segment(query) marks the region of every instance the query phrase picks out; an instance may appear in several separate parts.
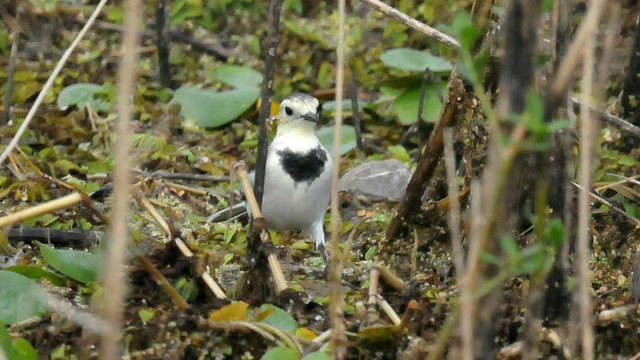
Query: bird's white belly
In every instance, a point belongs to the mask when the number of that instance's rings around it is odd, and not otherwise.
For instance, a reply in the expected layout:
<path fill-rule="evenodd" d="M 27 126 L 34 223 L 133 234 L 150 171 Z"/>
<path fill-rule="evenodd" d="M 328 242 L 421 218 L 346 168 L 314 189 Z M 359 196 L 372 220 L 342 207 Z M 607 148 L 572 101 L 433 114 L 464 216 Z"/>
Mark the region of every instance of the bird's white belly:
<path fill-rule="evenodd" d="M 324 218 L 329 203 L 331 180 L 331 171 L 324 172 L 310 183 L 305 181 L 296 183 L 292 178 L 279 171 L 267 171 L 265 177 L 265 183 L 262 212 L 269 228 L 276 231 L 287 230 L 305 230 L 313 223 Z M 267 169 L 278 169 L 280 165 L 274 157 L 270 157 L 267 162 Z M 331 169 L 331 161 L 327 161 L 325 168 Z"/>

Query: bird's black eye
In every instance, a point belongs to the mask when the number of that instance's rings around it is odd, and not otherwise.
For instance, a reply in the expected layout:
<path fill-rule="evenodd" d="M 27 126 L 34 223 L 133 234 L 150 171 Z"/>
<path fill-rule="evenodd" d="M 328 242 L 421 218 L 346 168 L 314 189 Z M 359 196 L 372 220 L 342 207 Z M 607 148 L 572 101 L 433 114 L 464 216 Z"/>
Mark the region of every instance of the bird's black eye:
<path fill-rule="evenodd" d="M 290 107 L 286 106 L 285 109 L 285 113 L 290 116 L 293 115 L 293 111 Z"/>

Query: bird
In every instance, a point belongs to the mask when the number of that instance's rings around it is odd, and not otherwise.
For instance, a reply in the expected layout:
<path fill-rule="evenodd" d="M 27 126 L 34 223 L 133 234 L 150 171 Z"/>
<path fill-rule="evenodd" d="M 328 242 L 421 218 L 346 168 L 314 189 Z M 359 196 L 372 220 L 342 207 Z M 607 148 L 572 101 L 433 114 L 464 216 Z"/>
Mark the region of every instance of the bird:
<path fill-rule="evenodd" d="M 317 247 L 326 263 L 325 239 L 323 220 L 329 204 L 332 178 L 333 158 L 317 137 L 315 130 L 320 114 L 320 104 L 316 98 L 307 94 L 295 92 L 285 97 L 281 102 L 277 116 L 278 123 L 275 137 L 270 144 L 267 151 L 264 186 L 261 212 L 269 229 L 277 231 L 302 231 L 303 235 L 314 240 Z"/>

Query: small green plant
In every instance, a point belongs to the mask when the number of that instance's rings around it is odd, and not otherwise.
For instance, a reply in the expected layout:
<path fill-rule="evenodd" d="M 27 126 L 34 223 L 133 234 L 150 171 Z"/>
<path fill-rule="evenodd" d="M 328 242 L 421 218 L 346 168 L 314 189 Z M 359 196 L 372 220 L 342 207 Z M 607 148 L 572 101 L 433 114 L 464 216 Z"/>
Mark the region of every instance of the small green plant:
<path fill-rule="evenodd" d="M 441 80 L 449 75 L 453 67 L 451 63 L 444 59 L 426 52 L 405 48 L 396 48 L 384 52 L 379 59 L 388 67 L 399 70 L 397 73 L 398 77 L 390 81 L 382 89 L 386 94 L 385 100 L 392 99 L 391 110 L 402 125 L 409 125 L 417 122 L 423 74 L 427 68 L 433 73 L 435 78 L 439 80 L 437 84 L 426 83 L 423 104 L 424 108 L 422 116 L 425 121 L 433 123 L 438 119 L 442 105 L 438 93 L 446 92 L 446 82 Z"/>

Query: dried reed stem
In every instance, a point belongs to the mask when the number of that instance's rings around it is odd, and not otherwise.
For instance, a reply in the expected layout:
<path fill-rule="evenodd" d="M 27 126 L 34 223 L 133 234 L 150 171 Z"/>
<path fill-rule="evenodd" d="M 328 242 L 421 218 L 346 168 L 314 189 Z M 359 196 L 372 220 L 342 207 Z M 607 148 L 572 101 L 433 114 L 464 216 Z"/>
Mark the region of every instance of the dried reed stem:
<path fill-rule="evenodd" d="M 115 151 L 114 188 L 113 203 L 111 217 L 111 239 L 109 250 L 106 255 L 102 275 L 104 290 L 104 316 L 108 324 L 101 338 L 101 348 L 99 359 L 104 360 L 120 359 L 120 348 L 119 343 L 124 304 L 125 271 L 123 265 L 126 259 L 126 253 L 129 237 L 128 229 L 130 190 L 130 161 L 129 156 L 132 109 L 131 99 L 134 91 L 137 68 L 137 54 L 136 50 L 138 43 L 137 25 L 141 17 L 142 7 L 141 0 L 130 0 L 125 3 L 125 31 L 123 35 L 122 52 L 120 63 L 117 86 L 118 102 L 118 117 L 116 126 L 117 136 L 117 143 Z"/>
<path fill-rule="evenodd" d="M 594 356 L 592 320 L 592 308 L 590 268 L 590 236 L 589 231 L 591 222 L 590 213 L 590 199 L 587 193 L 581 191 L 578 201 L 578 225 L 576 251 L 576 266 L 578 293 L 579 332 L 582 349 L 582 359 L 587 360 L 592 360 Z M 593 118 L 592 113 L 584 103 L 581 108 L 581 118 L 579 142 L 579 173 L 580 185 L 585 189 L 591 189 L 592 177 L 594 150 L 593 144 L 598 125 L 597 120 Z M 582 86 L 584 95 L 587 99 L 593 94 L 594 78 L 595 36 L 591 36 L 584 39 L 583 48 L 584 53 L 583 76 Z M 598 22 L 584 23 L 594 28 L 589 29 L 594 35 L 597 31 Z M 599 0 L 590 1 L 589 7 L 593 6 L 597 3 L 605 3 Z"/>
<path fill-rule="evenodd" d="M 344 86 L 345 26 L 345 0 L 338 0 L 338 39 L 336 52 L 337 60 L 336 88 L 335 92 L 336 102 L 334 141 L 334 157 L 331 194 L 331 237 L 329 269 L 329 296 L 330 300 L 331 346 L 332 359 L 342 360 L 346 358 L 346 342 L 345 325 L 343 315 L 343 305 L 342 273 L 340 269 L 339 248 L 338 239 L 340 224 L 338 181 L 340 169 L 342 121 L 342 109 Z"/>

